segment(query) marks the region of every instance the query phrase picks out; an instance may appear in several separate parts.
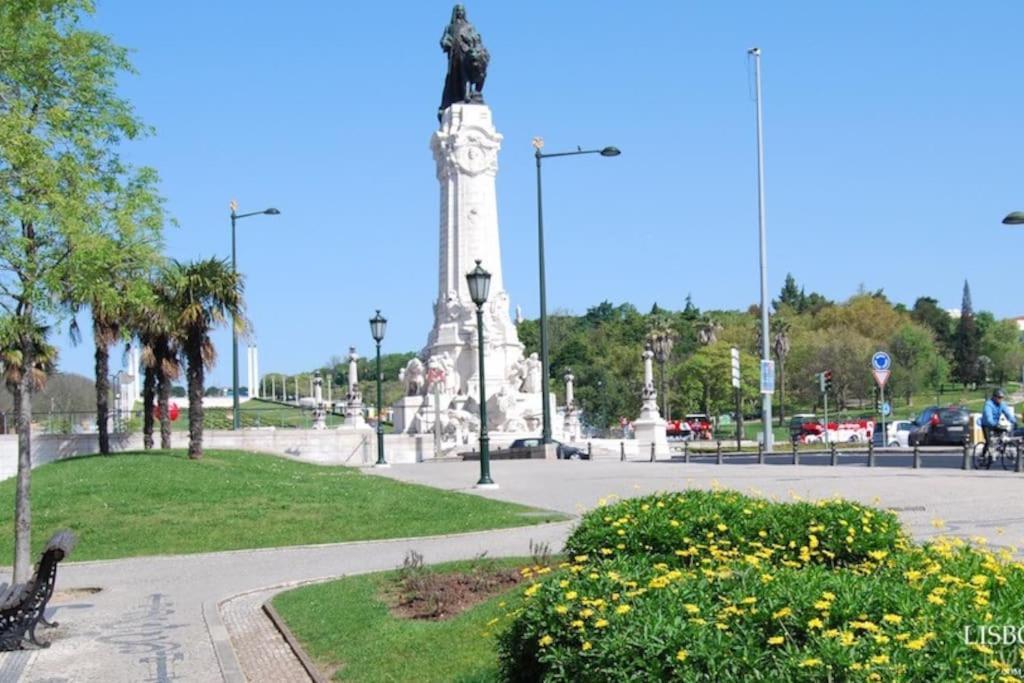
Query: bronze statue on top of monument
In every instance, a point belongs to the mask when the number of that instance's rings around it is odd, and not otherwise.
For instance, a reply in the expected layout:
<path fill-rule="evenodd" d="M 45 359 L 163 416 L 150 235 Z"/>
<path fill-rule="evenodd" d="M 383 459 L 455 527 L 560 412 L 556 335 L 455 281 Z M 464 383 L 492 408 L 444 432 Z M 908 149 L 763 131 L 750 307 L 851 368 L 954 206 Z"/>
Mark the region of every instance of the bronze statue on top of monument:
<path fill-rule="evenodd" d="M 438 119 L 440 120 L 444 110 L 454 103 L 483 103 L 482 92 L 490 57 L 480 35 L 466 17 L 465 6 L 458 4 L 453 7 L 450 24 L 446 28 L 440 42 L 442 50 L 448 54 L 448 68 L 444 86 L 441 105 L 438 111 Z"/>

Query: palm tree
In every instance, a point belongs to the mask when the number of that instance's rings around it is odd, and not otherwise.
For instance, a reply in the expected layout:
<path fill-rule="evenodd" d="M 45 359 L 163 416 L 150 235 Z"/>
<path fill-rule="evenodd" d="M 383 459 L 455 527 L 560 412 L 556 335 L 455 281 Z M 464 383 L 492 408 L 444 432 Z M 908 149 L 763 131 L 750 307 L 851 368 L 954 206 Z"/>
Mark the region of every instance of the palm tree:
<path fill-rule="evenodd" d="M 171 385 L 181 374 L 177 342 L 172 331 L 170 285 L 168 277 L 153 277 L 149 284 L 153 294 L 149 307 L 139 308 L 132 324 L 141 346 L 141 361 L 143 368 L 143 433 L 145 450 L 153 448 L 154 414 L 155 405 L 160 418 L 161 449 L 171 448 L 171 423 L 169 412 Z"/>
<path fill-rule="evenodd" d="M 784 422 L 785 388 L 785 360 L 790 350 L 790 338 L 791 324 L 785 319 L 777 315 L 772 318 L 773 337 L 772 350 L 778 362 L 778 369 L 780 389 L 779 416 L 779 425 L 783 426 Z"/>
<path fill-rule="evenodd" d="M 216 353 L 209 333 L 231 318 L 237 321 L 236 328 L 241 333 L 246 327 L 244 315 L 243 281 L 226 260 L 210 259 L 185 263 L 173 261 L 169 270 L 170 298 L 174 334 L 187 365 L 186 375 L 188 386 L 189 410 L 189 459 L 202 458 L 203 416 L 202 400 L 204 393 L 205 370 L 213 365 Z"/>
<path fill-rule="evenodd" d="M 709 346 L 716 343 L 718 334 L 722 331 L 722 325 L 712 318 L 705 315 L 698 324 L 697 335 L 697 340 L 700 345 L 705 346 Z"/>

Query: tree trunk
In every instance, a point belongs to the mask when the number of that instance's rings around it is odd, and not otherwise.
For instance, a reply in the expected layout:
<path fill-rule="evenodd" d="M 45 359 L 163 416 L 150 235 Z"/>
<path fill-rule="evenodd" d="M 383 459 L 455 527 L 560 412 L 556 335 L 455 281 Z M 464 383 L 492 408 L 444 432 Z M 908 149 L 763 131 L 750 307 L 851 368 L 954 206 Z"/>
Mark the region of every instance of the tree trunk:
<path fill-rule="evenodd" d="M 778 357 L 779 367 L 780 397 L 779 407 L 779 426 L 784 426 L 785 388 L 784 358 Z"/>
<path fill-rule="evenodd" d="M 106 344 L 103 340 L 104 334 L 99 325 L 94 320 L 93 327 L 95 350 L 95 382 L 97 415 L 96 420 L 100 454 L 110 454 L 110 441 L 108 429 L 110 384 L 109 379 L 109 352 Z"/>
<path fill-rule="evenodd" d="M 202 455 L 203 421 L 203 409 L 202 402 L 204 390 L 204 371 L 201 344 L 201 339 L 190 340 L 191 344 L 186 346 L 187 360 L 187 373 L 189 400 L 189 442 L 188 455 L 190 459 L 200 459 Z"/>
<path fill-rule="evenodd" d="M 151 450 L 154 446 L 154 409 L 156 376 L 155 369 L 147 366 L 144 370 L 143 391 L 143 426 L 144 450 Z"/>
<path fill-rule="evenodd" d="M 171 420 L 169 412 L 171 382 L 161 371 L 158 381 L 158 400 L 160 420 L 161 449 L 171 449 Z"/>
<path fill-rule="evenodd" d="M 33 356 L 33 340 L 24 335 L 20 341 L 22 356 L 20 381 L 13 392 L 18 438 L 18 461 L 15 506 L 15 552 L 13 569 L 12 584 L 25 583 L 31 578 L 32 569 L 31 552 L 31 516 L 30 493 L 31 471 L 31 439 L 33 371 L 35 360 Z"/>

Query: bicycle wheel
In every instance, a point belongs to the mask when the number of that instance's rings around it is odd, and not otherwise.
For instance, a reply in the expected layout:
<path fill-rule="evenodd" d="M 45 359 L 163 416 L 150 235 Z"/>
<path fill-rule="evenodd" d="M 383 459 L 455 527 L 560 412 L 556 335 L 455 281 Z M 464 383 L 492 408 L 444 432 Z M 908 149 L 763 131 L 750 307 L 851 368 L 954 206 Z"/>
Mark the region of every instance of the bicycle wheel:
<path fill-rule="evenodd" d="M 976 443 L 972 452 L 972 466 L 974 470 L 988 469 L 988 463 L 983 460 L 983 455 L 985 444 L 983 443 Z"/>
<path fill-rule="evenodd" d="M 1019 453 L 1018 444 L 1010 442 L 1005 444 L 1000 457 L 1001 464 L 1004 470 L 1013 471 L 1016 469 Z"/>

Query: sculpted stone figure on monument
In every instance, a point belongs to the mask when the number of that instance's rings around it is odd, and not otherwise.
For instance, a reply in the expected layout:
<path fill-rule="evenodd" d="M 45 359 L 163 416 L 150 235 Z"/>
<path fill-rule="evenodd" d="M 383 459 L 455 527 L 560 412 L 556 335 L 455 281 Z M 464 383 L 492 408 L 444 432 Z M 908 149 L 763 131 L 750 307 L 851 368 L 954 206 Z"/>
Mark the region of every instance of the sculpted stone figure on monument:
<path fill-rule="evenodd" d="M 406 386 L 406 395 L 411 396 L 415 396 L 422 393 L 424 386 L 424 371 L 423 362 L 414 356 L 399 373 L 399 380 Z"/>
<path fill-rule="evenodd" d="M 525 362 L 526 373 L 522 388 L 522 391 L 526 393 L 539 393 L 542 389 L 542 376 L 543 368 L 537 353 L 531 353 Z"/>
<path fill-rule="evenodd" d="M 440 42 L 441 48 L 448 56 L 448 67 L 441 104 L 438 113 L 439 121 L 445 109 L 454 103 L 483 103 L 482 92 L 490 57 L 477 30 L 467 19 L 464 5 L 458 4 L 453 7 L 450 23 L 446 28 Z"/>

